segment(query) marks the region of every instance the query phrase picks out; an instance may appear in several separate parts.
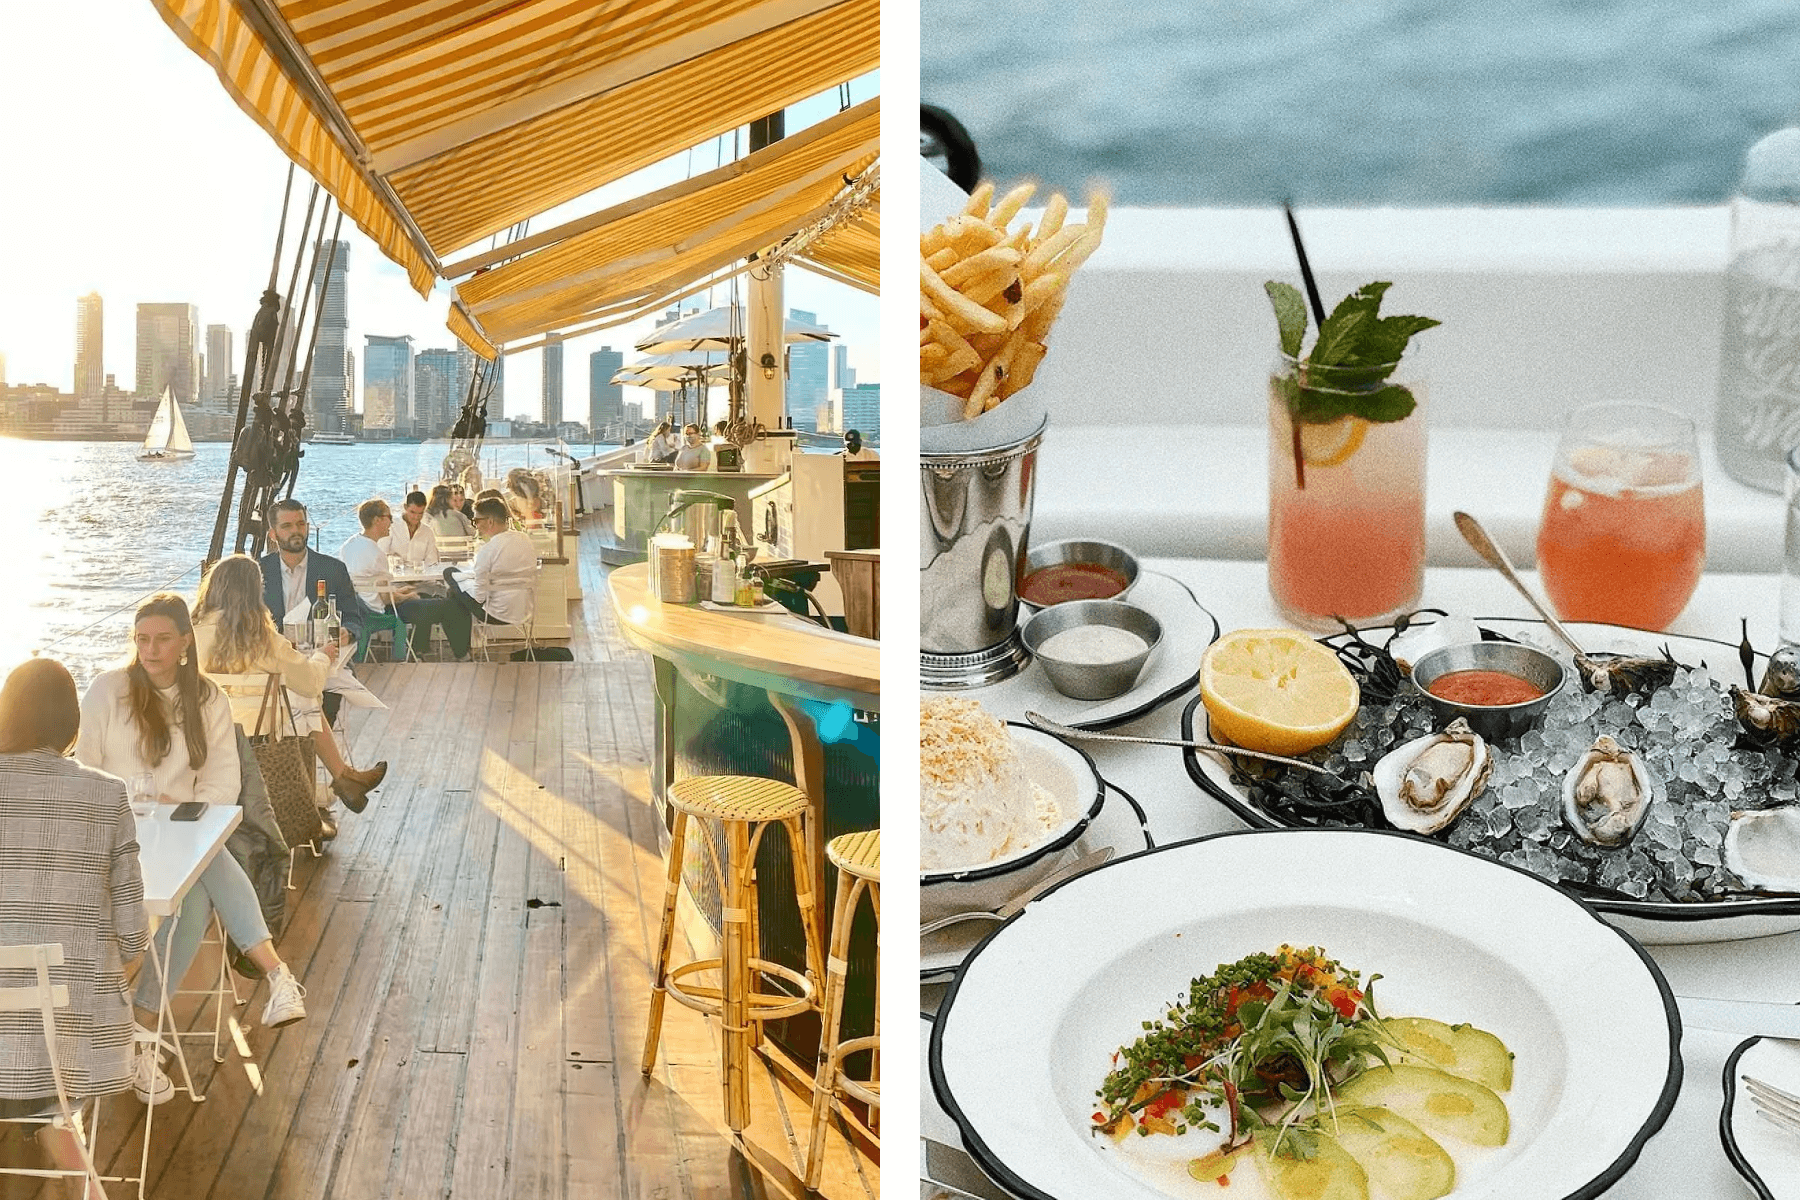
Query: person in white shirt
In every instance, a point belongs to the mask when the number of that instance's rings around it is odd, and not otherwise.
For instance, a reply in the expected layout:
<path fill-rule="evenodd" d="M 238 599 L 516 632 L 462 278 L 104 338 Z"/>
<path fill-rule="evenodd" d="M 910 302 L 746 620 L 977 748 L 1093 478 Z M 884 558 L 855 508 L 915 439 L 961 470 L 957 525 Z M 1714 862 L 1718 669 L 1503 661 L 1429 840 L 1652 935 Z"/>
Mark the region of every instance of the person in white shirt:
<path fill-rule="evenodd" d="M 534 607 L 538 553 L 528 536 L 509 527 L 509 511 L 504 500 L 489 498 L 477 502 L 475 514 L 476 530 L 485 538 L 470 565 L 464 569 L 446 568 L 444 576 L 449 590 L 449 602 L 458 608 L 466 621 L 479 621 L 489 624 L 518 624 L 530 619 Z M 449 623 L 445 623 L 446 638 L 453 638 Z"/>
<path fill-rule="evenodd" d="M 845 432 L 843 456 L 848 460 L 855 461 L 867 461 L 878 460 L 878 453 L 863 446 L 861 433 L 857 430 L 852 429 Z"/>
<path fill-rule="evenodd" d="M 458 608 L 443 599 L 420 596 L 416 587 L 392 583 L 387 547 L 394 523 L 391 511 L 384 499 L 372 498 L 359 505 L 357 511 L 361 532 L 346 540 L 339 552 L 360 598 L 372 611 L 393 613 L 409 626 L 412 654 L 421 658 L 429 652 L 432 625 L 441 625 L 452 650 L 459 660 L 468 655 L 467 625 Z"/>
<path fill-rule="evenodd" d="M 387 554 L 398 557 L 409 567 L 429 566 L 439 561 L 435 531 L 432 525 L 423 519 L 426 508 L 426 496 L 417 490 L 407 493 L 403 507 L 401 523 L 396 526 L 390 525 L 390 531 L 385 538 Z"/>
<path fill-rule="evenodd" d="M 134 654 L 127 667 L 98 674 L 82 699 L 80 730 L 73 756 L 82 764 L 127 779 L 148 774 L 160 805 L 191 801 L 222 805 L 237 804 L 242 779 L 230 705 L 223 691 L 202 676 L 188 606 L 179 595 L 158 593 L 138 607 L 134 630 Z M 216 907 L 229 935 L 270 978 L 272 992 L 261 1017 L 265 1026 L 283 1025 L 304 1018 L 303 989 L 274 950 L 255 890 L 234 856 L 219 853 L 202 872 L 176 919 L 157 932 L 156 942 L 173 990 L 186 974 Z M 134 1089 L 147 1104 L 157 1104 L 171 1097 L 174 1089 L 159 1065 L 160 1051 L 147 1029 L 140 1033 Z M 140 1026 L 154 1027 L 162 990 L 157 972 L 149 967 L 140 972 L 135 1001 Z"/>

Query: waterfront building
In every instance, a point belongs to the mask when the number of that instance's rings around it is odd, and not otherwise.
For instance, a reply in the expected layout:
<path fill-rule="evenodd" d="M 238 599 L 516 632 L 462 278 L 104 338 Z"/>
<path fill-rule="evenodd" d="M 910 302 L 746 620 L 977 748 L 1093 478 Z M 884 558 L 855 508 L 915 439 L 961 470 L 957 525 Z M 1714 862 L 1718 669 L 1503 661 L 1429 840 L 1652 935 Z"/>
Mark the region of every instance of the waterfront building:
<path fill-rule="evenodd" d="M 137 307 L 136 371 L 135 391 L 141 397 L 159 397 L 167 387 L 178 402 L 190 405 L 197 401 L 199 389 L 198 313 L 195 305 L 180 303 L 140 303 Z"/>
<path fill-rule="evenodd" d="M 344 433 L 344 418 L 352 409 L 353 362 L 347 344 L 347 274 L 350 245 L 343 241 L 328 241 L 321 252 L 330 264 L 328 270 L 320 273 L 314 284 L 313 309 L 318 315 L 318 330 L 307 397 L 308 423 L 317 432 Z"/>
<path fill-rule="evenodd" d="M 623 367 L 624 353 L 608 346 L 590 353 L 589 416 L 588 425 L 597 437 L 608 424 L 615 424 L 624 421 L 623 386 L 611 382 L 613 376 Z"/>
<path fill-rule="evenodd" d="M 447 436 L 454 424 L 461 397 L 454 391 L 458 370 L 457 352 L 446 348 L 430 348 L 418 352 L 414 361 L 414 414 L 418 435 L 427 438 Z"/>
<path fill-rule="evenodd" d="M 228 326 L 216 324 L 206 326 L 205 385 L 201 400 L 209 404 L 231 395 L 230 382 L 233 364 L 233 334 Z"/>
<path fill-rule="evenodd" d="M 487 405 L 487 417 L 490 422 L 503 420 L 506 414 L 504 384 L 504 373 L 505 357 L 501 356 L 495 359 L 492 365 L 493 377 L 493 385 Z"/>
<path fill-rule="evenodd" d="M 855 370 L 848 365 L 848 346 L 842 342 L 832 343 L 832 360 L 833 388 L 846 389 L 856 386 Z"/>
<path fill-rule="evenodd" d="M 364 433 L 371 438 L 411 437 L 413 424 L 413 349 L 410 335 L 393 336 L 365 335 L 364 388 Z"/>
<path fill-rule="evenodd" d="M 880 383 L 863 383 L 833 390 L 836 431 L 840 432 L 855 429 L 860 432 L 865 443 L 878 443 L 880 439 Z"/>
<path fill-rule="evenodd" d="M 829 404 L 831 399 L 830 367 L 832 347 L 825 343 L 809 341 L 788 346 L 788 374 L 785 393 L 789 425 L 798 429 L 820 431 L 818 411 Z M 788 313 L 793 320 L 817 324 L 815 313 L 793 309 Z"/>
<path fill-rule="evenodd" d="M 540 420 L 543 424 L 553 426 L 561 423 L 563 404 L 563 345 L 559 338 L 547 342 L 543 349 L 542 383 Z"/>
<path fill-rule="evenodd" d="M 105 383 L 103 301 L 99 293 L 90 293 L 77 299 L 77 312 L 74 392 L 79 399 L 97 396 Z"/>

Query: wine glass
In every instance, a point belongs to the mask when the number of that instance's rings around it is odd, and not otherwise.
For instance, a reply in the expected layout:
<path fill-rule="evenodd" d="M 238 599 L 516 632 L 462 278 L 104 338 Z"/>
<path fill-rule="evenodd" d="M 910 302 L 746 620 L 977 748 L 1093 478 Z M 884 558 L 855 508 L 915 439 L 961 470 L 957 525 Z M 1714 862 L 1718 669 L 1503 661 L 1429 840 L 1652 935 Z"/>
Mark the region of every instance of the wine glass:
<path fill-rule="evenodd" d="M 153 773 L 146 771 L 133 775 L 128 782 L 130 808 L 136 817 L 149 817 L 156 811 L 157 795 Z"/>
<path fill-rule="evenodd" d="M 1559 615 L 1565 620 L 1603 622 L 1659 631 L 1674 621 L 1697 588 L 1705 557 L 1705 518 L 1700 463 L 1693 420 L 1679 413 L 1642 404 L 1606 403 L 1576 409 L 1558 445 L 1537 542 L 1537 561 L 1544 587 Z"/>

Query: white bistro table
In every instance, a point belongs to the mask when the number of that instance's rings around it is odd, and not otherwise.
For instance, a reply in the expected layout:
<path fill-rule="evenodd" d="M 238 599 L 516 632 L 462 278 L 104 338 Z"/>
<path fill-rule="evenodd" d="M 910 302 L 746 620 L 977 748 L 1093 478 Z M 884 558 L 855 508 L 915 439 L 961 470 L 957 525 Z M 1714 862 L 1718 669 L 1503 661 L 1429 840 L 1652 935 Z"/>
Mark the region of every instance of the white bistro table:
<path fill-rule="evenodd" d="M 1728 1161 L 1719 1134 L 1724 1062 L 1743 1037 L 1684 1026 L 1682 1041 L 1684 1076 L 1678 1103 L 1661 1131 L 1649 1140 L 1632 1170 L 1606 1193 L 1610 1200 L 1672 1200 L 1749 1195 L 1746 1185 Z M 1791 1003 L 1800 1001 L 1800 932 L 1742 941 L 1646 947 L 1677 995 Z M 1200 792 L 1187 778 L 1175 749 L 1082 741 L 1104 775 L 1141 801 L 1158 845 L 1244 827 L 1225 807 Z M 1735 645 L 1742 635 L 1738 620 L 1748 618 L 1751 643 L 1765 652 L 1776 645 L 1778 579 L 1773 575 L 1705 575 L 1693 600 L 1668 633 L 1721 639 Z M 1142 566 L 1181 578 L 1224 630 L 1284 626 L 1268 594 L 1266 566 L 1258 561 L 1150 559 Z M 1490 569 L 1430 568 L 1420 605 L 1486 618 L 1536 616 L 1497 574 Z M 1192 692 L 1113 732 L 1156 737 L 1180 737 L 1180 713 Z M 944 989 L 927 986 L 920 997 L 927 1011 L 935 1009 Z M 1021 713 L 996 714 L 1020 720 Z M 923 1099 L 933 1103 L 928 1084 Z"/>
<path fill-rule="evenodd" d="M 175 806 L 159 803 L 151 815 L 136 817 L 139 858 L 146 910 L 159 921 L 174 920 L 191 888 L 224 847 L 228 838 L 242 821 L 242 808 L 236 805 L 211 805 L 193 822 L 175 822 L 169 819 Z M 155 1034 L 160 1045 L 166 1024 L 174 1025 L 169 1003 L 171 983 L 157 952 L 154 934 L 147 949 L 163 988 Z M 139 1177 L 120 1181 L 138 1184 L 139 1200 L 143 1200 L 151 1135 L 156 1105 L 147 1105 Z M 185 1088 L 195 1103 L 206 1099 L 196 1091 L 180 1042 L 180 1033 L 173 1033 L 173 1045 Z M 240 1043 L 240 1049 L 248 1059 L 247 1048 Z"/>

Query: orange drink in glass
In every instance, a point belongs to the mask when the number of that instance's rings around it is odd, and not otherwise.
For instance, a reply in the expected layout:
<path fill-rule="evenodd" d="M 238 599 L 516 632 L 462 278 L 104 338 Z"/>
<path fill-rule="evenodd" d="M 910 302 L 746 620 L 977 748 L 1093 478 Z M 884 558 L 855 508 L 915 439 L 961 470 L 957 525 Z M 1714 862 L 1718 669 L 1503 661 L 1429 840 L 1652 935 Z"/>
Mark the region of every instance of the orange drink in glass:
<path fill-rule="evenodd" d="M 1426 414 L 1421 385 L 1392 378 L 1394 363 L 1375 367 L 1321 367 L 1281 354 L 1271 374 L 1269 414 L 1269 577 L 1271 594 L 1285 621 L 1315 631 L 1338 631 L 1338 617 L 1359 625 L 1381 624 L 1416 607 L 1422 590 L 1425 549 Z M 1417 404 L 1403 420 L 1375 422 L 1351 415 L 1324 422 L 1295 423 L 1290 397 L 1299 386 L 1313 399 L 1338 393 L 1350 396 L 1396 386 L 1408 388 Z"/>
<path fill-rule="evenodd" d="M 1680 414 L 1646 405 L 1600 404 L 1576 410 L 1558 446 L 1537 541 L 1538 568 L 1546 590 L 1558 614 L 1566 620 L 1604 622 L 1662 631 L 1680 614 L 1698 584 L 1705 558 L 1705 526 L 1702 482 L 1693 421 Z"/>

